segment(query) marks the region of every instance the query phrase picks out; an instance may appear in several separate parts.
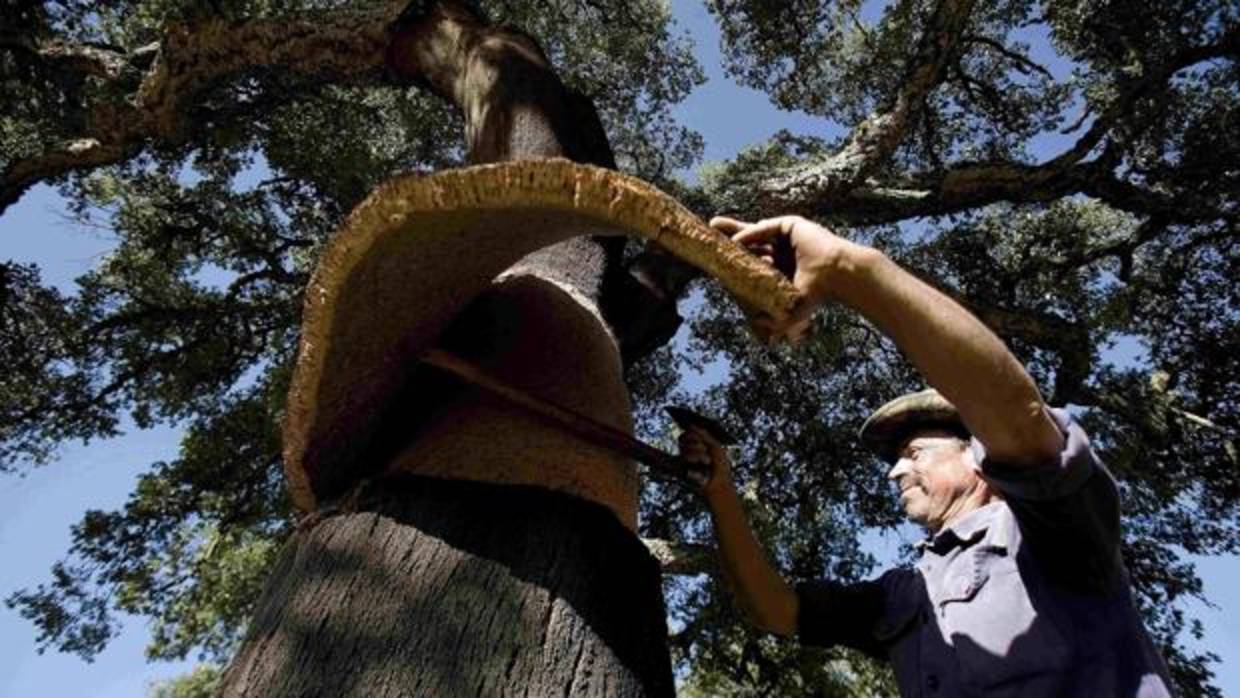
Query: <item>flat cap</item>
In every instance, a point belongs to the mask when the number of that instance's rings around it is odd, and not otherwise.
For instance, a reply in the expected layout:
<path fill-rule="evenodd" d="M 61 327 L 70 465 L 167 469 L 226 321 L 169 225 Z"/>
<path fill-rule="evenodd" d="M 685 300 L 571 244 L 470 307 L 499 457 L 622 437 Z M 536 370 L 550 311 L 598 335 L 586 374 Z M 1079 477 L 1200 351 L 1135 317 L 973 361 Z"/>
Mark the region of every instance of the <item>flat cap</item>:
<path fill-rule="evenodd" d="M 969 434 L 957 409 L 936 390 L 931 388 L 901 396 L 882 405 L 869 416 L 859 431 L 859 436 L 864 446 L 889 463 L 894 463 L 898 458 L 899 448 L 910 433 L 916 429 L 936 428 L 954 432 L 964 436 Z"/>

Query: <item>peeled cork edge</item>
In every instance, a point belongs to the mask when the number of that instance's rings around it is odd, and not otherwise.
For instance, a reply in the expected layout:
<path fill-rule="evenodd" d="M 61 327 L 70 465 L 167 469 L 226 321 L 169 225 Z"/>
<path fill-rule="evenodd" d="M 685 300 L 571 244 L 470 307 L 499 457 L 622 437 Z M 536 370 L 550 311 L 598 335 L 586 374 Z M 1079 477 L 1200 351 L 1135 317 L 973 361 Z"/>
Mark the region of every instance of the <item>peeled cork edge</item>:
<path fill-rule="evenodd" d="M 418 227 L 422 218 L 433 223 L 437 217 L 488 216 L 509 212 L 550 220 L 565 219 L 564 229 L 547 232 L 545 224 L 522 239 L 522 231 L 496 230 L 495 239 L 505 236 L 506 252 L 517 255 L 485 277 L 469 278 L 444 270 L 444 282 L 461 280 L 461 295 L 452 299 L 454 308 L 484 290 L 492 277 L 527 253 L 581 234 L 621 234 L 649 239 L 718 281 L 742 305 L 779 321 L 790 315 L 800 295 L 781 274 L 708 225 L 674 199 L 642 180 L 611 170 L 561 159 L 512 161 L 446 171 L 430 175 L 404 175 L 385 182 L 353 210 L 328 244 L 306 289 L 299 354 L 291 382 L 284 423 L 284 471 L 292 500 L 299 509 L 312 512 L 319 502 L 313 486 L 316 468 L 333 466 L 318 461 L 313 439 L 335 427 L 321 424 L 365 405 L 348 390 L 340 387 L 332 394 L 324 394 L 324 373 L 341 323 L 360 321 L 343 317 L 344 291 L 359 268 L 380 244 L 391 245 L 395 235 L 409 235 L 408 244 L 453 245 L 452 236 L 439 236 Z M 404 353 L 429 348 L 426 336 L 400 345 Z M 429 332 L 440 332 L 443 318 L 436 318 Z M 367 322 L 383 323 L 386 318 L 376 317 Z"/>

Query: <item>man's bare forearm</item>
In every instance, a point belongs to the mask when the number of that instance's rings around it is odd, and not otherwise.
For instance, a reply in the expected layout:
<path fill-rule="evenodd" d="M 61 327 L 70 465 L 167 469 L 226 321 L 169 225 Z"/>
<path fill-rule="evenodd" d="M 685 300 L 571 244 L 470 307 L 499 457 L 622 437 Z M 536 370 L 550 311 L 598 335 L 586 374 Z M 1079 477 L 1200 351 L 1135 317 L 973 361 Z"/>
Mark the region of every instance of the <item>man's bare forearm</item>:
<path fill-rule="evenodd" d="M 964 423 L 996 459 L 1014 463 L 1037 463 L 1052 458 L 1062 449 L 1062 436 L 1044 408 L 1042 399 L 1031 377 L 998 337 L 959 304 L 917 278 L 874 249 L 862 249 L 835 280 L 832 296 L 858 311 L 895 342 L 928 381 L 959 409 Z"/>
<path fill-rule="evenodd" d="M 751 530 L 740 500 L 734 488 L 730 485 L 715 488 L 707 497 L 715 528 L 721 567 L 737 604 L 754 625 L 764 630 L 784 636 L 793 636 L 796 632 L 798 605 L 797 595 L 770 562 Z"/>

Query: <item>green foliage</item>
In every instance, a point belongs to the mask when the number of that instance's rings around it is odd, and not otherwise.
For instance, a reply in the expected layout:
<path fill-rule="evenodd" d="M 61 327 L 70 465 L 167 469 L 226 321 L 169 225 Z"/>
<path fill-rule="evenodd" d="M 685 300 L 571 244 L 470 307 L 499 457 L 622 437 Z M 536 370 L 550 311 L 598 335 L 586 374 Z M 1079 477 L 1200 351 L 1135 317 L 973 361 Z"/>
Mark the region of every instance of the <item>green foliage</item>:
<path fill-rule="evenodd" d="M 832 146 L 839 146 L 839 141 L 829 142 L 817 138 L 794 135 L 782 130 L 764 143 L 744 149 L 731 161 L 704 164 L 699 170 L 700 188 L 714 210 L 723 211 L 746 220 L 754 220 L 764 217 L 764 203 L 760 197 L 762 184 L 771 177 L 801 161 L 828 153 Z"/>
<path fill-rule="evenodd" d="M 148 694 L 148 698 L 213 698 L 218 695 L 222 674 L 222 670 L 212 665 L 198 665 L 191 673 L 158 684 L 152 687 Z"/>
<path fill-rule="evenodd" d="M 90 378 L 79 371 L 70 370 L 73 361 L 85 353 L 72 310 L 66 306 L 70 302 L 54 289 L 41 286 L 38 268 L 6 262 L 0 265 L 0 358 L 6 367 L 0 379 L 0 392 L 5 398 L 0 409 L 0 470 L 7 469 L 6 464 L 22 457 L 38 462 L 49 460 L 58 441 L 114 435 L 117 419 L 107 409 L 91 409 L 94 395 Z M 41 420 L 33 418 L 50 394 L 63 404 L 78 407 L 72 419 Z"/>
<path fill-rule="evenodd" d="M 1140 602 L 1185 695 L 1212 695 L 1210 657 L 1185 649 L 1183 638 L 1201 632 L 1182 610 L 1202 586 L 1182 554 L 1240 553 L 1240 326 L 1240 252 L 1236 236 L 1240 116 L 1236 7 L 1229 2 L 1010 2 L 978 3 L 940 79 L 865 188 L 868 196 L 936 197 L 928 181 L 967 201 L 956 215 L 861 228 L 847 198 L 821 207 L 842 233 L 876 246 L 962 300 L 992 326 L 1027 364 L 1053 403 L 1073 405 L 1124 488 L 1126 553 Z M 73 531 L 73 548 L 42 586 L 9 592 L 5 602 L 37 625 L 39 645 L 93 657 L 115 632 L 117 611 L 152 620 L 151 657 L 229 657 L 292 518 L 283 490 L 278 430 L 305 284 L 322 244 L 361 197 L 395 172 L 440 170 L 463 162 L 460 120 L 441 100 L 375 76 L 340 82 L 265 67 L 213 82 L 184 107 L 181 133 L 140 143 L 122 161 L 56 179 L 80 224 L 106 229 L 117 244 L 69 293 L 44 287 L 35 267 L 0 262 L 0 470 L 52 461 L 57 443 L 113 436 L 122 418 L 187 427 L 178 458 L 153 465 L 121 510 L 87 512 Z M 867 529 L 895 527 L 902 518 L 881 468 L 856 444 L 855 431 L 870 408 L 922 383 L 890 343 L 850 312 L 828 310 L 802 347 L 770 351 L 749 338 L 742 316 L 715 286 L 703 285 L 691 293 L 689 338 L 653 354 L 629 373 L 641 434 L 670 446 L 661 404 L 681 401 L 722 418 L 741 439 L 736 472 L 764 543 L 793 579 L 862 579 L 878 571 L 863 538 Z M 698 188 L 671 179 L 701 155 L 701 137 L 670 118 L 670 108 L 703 80 L 688 38 L 669 21 L 669 5 L 655 0 L 487 0 L 483 11 L 538 38 L 567 84 L 595 101 L 623 169 L 660 183 L 701 214 L 778 215 L 767 197 L 770 181 L 837 152 L 846 139 L 784 133 L 704 170 Z M 5 4 L 0 20 L 0 172 L 73 139 L 133 96 L 153 54 L 144 49 L 171 29 L 217 18 L 238 22 L 375 4 L 316 0 L 138 0 L 104 3 Z M 729 73 L 777 102 L 823 118 L 823 134 L 848 129 L 896 102 L 936 5 L 926 0 L 887 3 L 712 0 Z M 687 695 L 887 695 L 893 691 L 886 669 L 850 652 L 809 650 L 759 635 L 740 621 L 714 580 L 676 578 L 667 582 L 673 649 Z M 654 483 L 643 491 L 643 535 L 709 542 L 709 523 L 699 503 L 677 488 Z M 31 42 L 53 39 L 113 49 L 126 56 L 124 68 L 109 81 L 30 51 Z M 999 198 L 976 193 L 987 183 L 960 174 L 978 162 L 1019 169 L 1075 150 L 1065 167 Z M 155 689 L 155 695 L 192 696 L 214 691 L 219 671 L 209 666 Z M 710 365 L 723 376 L 707 389 L 687 391 L 681 378 Z"/>
<path fill-rule="evenodd" d="M 723 45 L 727 70 L 744 84 L 769 92 L 780 107 L 800 109 L 845 124 L 857 123 L 880 105 L 878 96 L 892 92 L 900 83 L 907 58 L 908 45 L 913 34 L 920 4 L 904 2 L 885 6 L 879 26 L 869 27 L 862 17 L 862 3 L 851 0 L 836 2 L 746 2 L 742 0 L 719 0 L 706 3 L 717 18 L 724 36 Z"/>
<path fill-rule="evenodd" d="M 152 658 L 181 658 L 194 650 L 221 662 L 230 655 L 263 584 L 277 548 L 290 531 L 291 516 L 283 489 L 278 423 L 287 381 L 282 370 L 267 373 L 272 382 L 261 381 L 228 397 L 189 426 L 177 460 L 153 464 L 120 512 L 88 511 L 73 529 L 74 562 L 57 563 L 50 583 L 12 593 L 5 602 L 38 624 L 40 648 L 52 646 L 90 658 L 101 650 L 117 628 L 109 607 L 153 619 L 153 639 L 147 650 Z"/>
<path fill-rule="evenodd" d="M 567 85 L 590 98 L 598 109 L 620 168 L 650 180 L 664 179 L 694 163 L 702 152 L 701 135 L 672 121 L 668 107 L 680 101 L 705 78 L 692 53 L 692 45 L 687 36 L 674 34 L 668 4 L 659 0 L 579 2 L 568 0 L 518 3 L 495 1 L 482 3 L 483 8 L 497 23 L 515 26 L 537 38 Z"/>

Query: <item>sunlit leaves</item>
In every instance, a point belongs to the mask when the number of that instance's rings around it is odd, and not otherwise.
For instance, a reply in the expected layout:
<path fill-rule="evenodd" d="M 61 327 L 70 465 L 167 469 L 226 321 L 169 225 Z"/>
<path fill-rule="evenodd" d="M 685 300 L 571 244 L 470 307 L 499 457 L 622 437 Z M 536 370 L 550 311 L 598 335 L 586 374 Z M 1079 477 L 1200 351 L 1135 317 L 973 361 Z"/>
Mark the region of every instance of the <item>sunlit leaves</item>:
<path fill-rule="evenodd" d="M 51 583 L 13 593 L 5 601 L 33 621 L 40 630 L 39 643 L 90 658 L 100 651 L 117 627 L 113 609 L 153 618 L 153 638 L 147 654 L 160 658 L 184 657 L 193 651 L 223 661 L 234 648 L 280 544 L 289 531 L 290 519 L 279 466 L 278 418 L 284 392 L 283 370 L 269 371 L 275 382 L 262 381 L 195 422 L 188 430 L 177 459 L 157 464 L 141 478 L 122 510 L 87 512 L 73 530 L 73 560 L 56 566 Z"/>
<path fill-rule="evenodd" d="M 209 664 L 203 664 L 196 667 L 189 673 L 158 684 L 152 688 L 149 694 L 149 698 L 213 698 L 218 695 L 223 672 L 219 667 Z"/>

